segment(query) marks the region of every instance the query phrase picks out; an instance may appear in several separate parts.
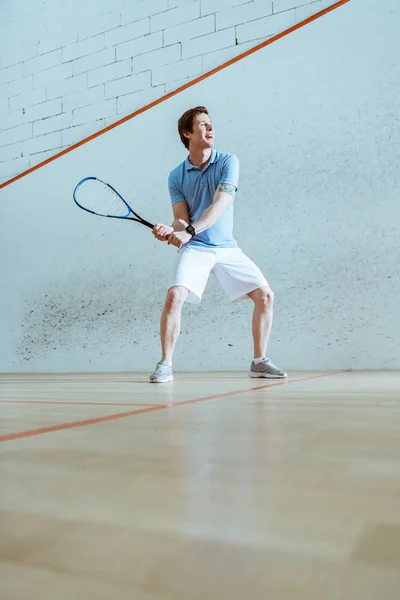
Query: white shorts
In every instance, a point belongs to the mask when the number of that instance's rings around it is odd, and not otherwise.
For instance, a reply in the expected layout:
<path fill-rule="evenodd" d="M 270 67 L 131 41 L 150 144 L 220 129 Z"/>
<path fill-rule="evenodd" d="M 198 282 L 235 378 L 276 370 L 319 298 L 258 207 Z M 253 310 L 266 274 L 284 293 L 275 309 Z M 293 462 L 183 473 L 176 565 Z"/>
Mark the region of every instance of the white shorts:
<path fill-rule="evenodd" d="M 242 301 L 248 298 L 247 294 L 257 288 L 265 286 L 269 287 L 267 282 L 259 268 L 238 248 L 217 248 L 183 247 L 178 252 L 178 257 L 173 278 L 170 287 L 177 286 L 182 286 L 190 290 L 186 302 L 197 304 L 201 302 L 202 295 L 206 286 L 210 272 L 214 275 L 232 302 Z"/>

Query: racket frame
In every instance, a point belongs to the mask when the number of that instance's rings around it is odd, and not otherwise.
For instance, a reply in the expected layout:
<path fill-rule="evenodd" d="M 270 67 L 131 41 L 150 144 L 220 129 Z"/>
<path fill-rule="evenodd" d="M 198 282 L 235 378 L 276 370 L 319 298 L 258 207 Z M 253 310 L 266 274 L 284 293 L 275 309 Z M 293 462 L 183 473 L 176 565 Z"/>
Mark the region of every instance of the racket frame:
<path fill-rule="evenodd" d="M 82 179 L 75 187 L 73 192 L 73 196 L 74 200 L 78 207 L 85 211 L 90 213 L 96 215 L 109 218 L 114 218 L 126 220 L 130 220 L 138 222 L 152 229 L 154 228 L 154 225 L 144 219 L 137 214 L 124 199 L 118 191 L 110 184 L 94 176 L 90 176 Z M 126 206 L 128 210 L 127 215 L 123 216 L 111 215 L 99 213 L 89 209 L 80 204 L 76 197 L 76 193 L 78 189 L 84 182 L 89 180 L 93 180 L 98 181 L 103 184 L 109 187 L 121 200 Z M 130 213 L 136 216 L 134 217 L 129 217 Z"/>

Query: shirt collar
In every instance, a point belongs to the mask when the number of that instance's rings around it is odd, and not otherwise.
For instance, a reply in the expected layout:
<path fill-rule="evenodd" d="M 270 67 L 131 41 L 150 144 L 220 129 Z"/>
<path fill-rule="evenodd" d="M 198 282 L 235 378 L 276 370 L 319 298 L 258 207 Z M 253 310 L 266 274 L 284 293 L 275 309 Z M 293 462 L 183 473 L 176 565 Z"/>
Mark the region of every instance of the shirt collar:
<path fill-rule="evenodd" d="M 211 157 L 209 162 L 205 168 L 206 168 L 211 164 L 217 161 L 217 152 L 214 147 L 213 149 L 212 147 Z M 185 170 L 194 170 L 199 168 L 197 167 L 196 167 L 189 161 L 189 157 L 187 157 L 184 162 L 185 166 Z"/>

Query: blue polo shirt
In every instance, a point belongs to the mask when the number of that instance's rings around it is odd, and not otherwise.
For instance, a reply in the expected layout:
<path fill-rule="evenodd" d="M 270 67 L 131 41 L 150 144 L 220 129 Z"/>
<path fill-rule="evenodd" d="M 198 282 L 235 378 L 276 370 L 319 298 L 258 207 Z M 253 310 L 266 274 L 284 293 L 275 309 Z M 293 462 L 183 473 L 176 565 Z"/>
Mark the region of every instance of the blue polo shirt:
<path fill-rule="evenodd" d="M 239 162 L 236 156 L 232 154 L 218 152 L 213 148 L 210 160 L 205 168 L 201 169 L 191 164 L 188 158 L 174 169 L 169 175 L 168 184 L 172 205 L 186 200 L 189 210 L 190 222 L 193 223 L 198 220 L 205 211 L 212 203 L 217 188 L 220 183 L 226 183 L 234 185 L 237 190 L 239 173 Z M 234 248 L 239 246 L 233 236 L 233 203 L 218 221 L 211 227 L 193 237 L 185 246 Z"/>

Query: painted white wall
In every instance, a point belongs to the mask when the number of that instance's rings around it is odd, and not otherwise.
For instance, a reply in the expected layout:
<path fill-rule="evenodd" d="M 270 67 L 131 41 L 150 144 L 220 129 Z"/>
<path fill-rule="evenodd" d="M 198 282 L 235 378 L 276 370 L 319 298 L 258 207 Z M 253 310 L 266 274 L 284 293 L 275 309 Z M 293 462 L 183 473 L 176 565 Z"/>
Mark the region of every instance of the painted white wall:
<path fill-rule="evenodd" d="M 77 0 L 1 0 L 0 6 L 0 182 L 6 180 L 174 89 L 183 83 L 213 68 L 266 38 L 283 30 L 326 6 L 333 4 L 334 0 L 179 0 L 92 0 L 84 2 Z"/>
<path fill-rule="evenodd" d="M 400 138 L 398 102 L 400 95 L 399 39 L 400 7 L 397 0 L 355 0 L 347 5 L 210 78 L 2 190 L 0 206 L 1 239 L 0 366 L 2 371 L 151 371 L 159 356 L 158 321 L 176 251 L 155 240 L 145 227 L 84 214 L 74 205 L 71 194 L 77 180 L 93 173 L 113 183 L 150 220 L 170 222 L 172 213 L 167 190 L 167 173 L 186 156 L 176 131 L 176 120 L 187 107 L 204 103 L 209 107 L 217 129 L 217 148 L 236 153 L 241 163 L 240 189 L 235 199 L 236 237 L 244 251 L 260 265 L 276 293 L 276 313 L 269 354 L 283 369 L 399 369 L 400 302 L 399 261 L 399 160 Z M 252 302 L 231 305 L 211 278 L 201 306 L 185 306 L 181 335 L 174 359 L 177 370 L 248 370 L 252 350 L 250 327 Z"/>

